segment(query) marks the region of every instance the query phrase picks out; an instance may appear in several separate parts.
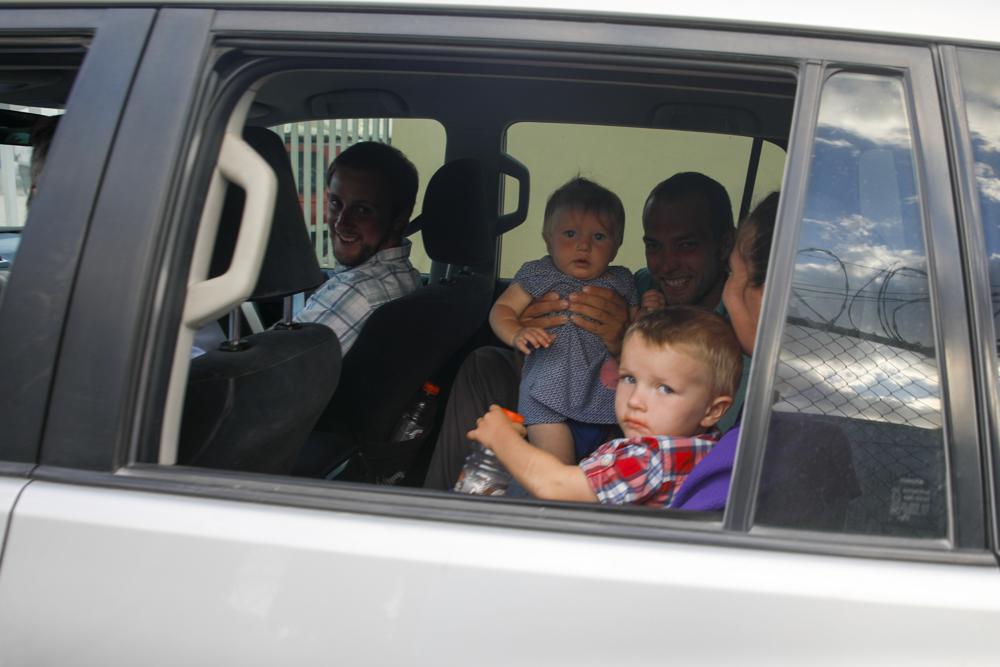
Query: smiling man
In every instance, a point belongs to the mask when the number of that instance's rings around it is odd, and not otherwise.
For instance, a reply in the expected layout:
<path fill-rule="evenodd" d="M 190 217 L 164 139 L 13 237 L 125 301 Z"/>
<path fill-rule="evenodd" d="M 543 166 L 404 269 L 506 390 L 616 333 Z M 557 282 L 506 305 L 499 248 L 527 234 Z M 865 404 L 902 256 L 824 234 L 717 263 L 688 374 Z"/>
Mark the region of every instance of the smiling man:
<path fill-rule="evenodd" d="M 726 279 L 725 264 L 732 247 L 735 230 L 730 199 L 724 187 L 712 178 L 698 172 L 682 172 L 656 185 L 648 196 L 643 212 L 643 231 L 647 268 L 636 272 L 637 289 L 643 296 L 643 305 L 651 309 L 668 305 L 695 305 L 715 309 L 720 306 L 722 289 Z"/>
<path fill-rule="evenodd" d="M 344 355 L 355 342 L 363 324 L 377 307 L 416 289 L 420 283 L 420 276 L 409 261 L 411 242 L 403 238 L 403 233 L 412 213 L 418 186 L 417 168 L 396 148 L 375 142 L 363 142 L 351 146 L 335 158 L 327 172 L 328 223 L 334 256 L 338 264 L 332 277 L 313 294 L 295 321 L 321 323 L 336 331 Z"/>

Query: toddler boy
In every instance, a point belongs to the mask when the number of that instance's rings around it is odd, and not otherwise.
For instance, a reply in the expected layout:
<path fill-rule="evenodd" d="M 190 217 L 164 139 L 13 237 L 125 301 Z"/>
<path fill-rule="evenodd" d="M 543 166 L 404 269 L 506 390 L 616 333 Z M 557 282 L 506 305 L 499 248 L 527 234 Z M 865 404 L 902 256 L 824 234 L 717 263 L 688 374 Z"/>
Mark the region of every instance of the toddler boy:
<path fill-rule="evenodd" d="M 524 428 L 510 421 L 495 404 L 467 436 L 492 450 L 512 475 L 530 494 L 540 499 L 582 501 L 667 507 L 686 476 L 717 442 L 720 434 L 714 427 L 731 404 L 741 375 L 741 349 L 729 324 L 717 314 L 692 306 L 676 306 L 646 314 L 630 326 L 624 338 L 615 399 L 615 414 L 624 436 L 606 443 L 577 465 L 570 465 L 526 442 Z"/>

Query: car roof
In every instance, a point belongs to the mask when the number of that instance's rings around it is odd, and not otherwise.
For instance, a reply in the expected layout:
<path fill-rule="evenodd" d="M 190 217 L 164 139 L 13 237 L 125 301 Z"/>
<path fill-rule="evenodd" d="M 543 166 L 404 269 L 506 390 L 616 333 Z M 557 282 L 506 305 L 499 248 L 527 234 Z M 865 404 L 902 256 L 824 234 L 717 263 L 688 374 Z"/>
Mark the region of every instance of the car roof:
<path fill-rule="evenodd" d="M 732 28 L 747 26 L 784 31 L 802 31 L 813 33 L 862 34 L 907 39 L 944 39 L 993 45 L 1000 44 L 1000 3 L 993 0 L 951 0 L 947 4 L 922 0 L 872 2 L 868 0 L 839 0 L 835 3 L 806 2 L 802 0 L 765 0 L 749 3 L 727 0 L 672 0 L 668 3 L 657 0 L 619 0 L 609 7 L 607 0 L 252 0 L 144 0 L 79 0 L 69 3 L 65 0 L 29 0 L 29 5 L 131 6 L 140 5 L 188 5 L 274 7 L 288 9 L 325 7 L 350 10 L 381 9 L 472 11 L 492 10 L 521 13 L 525 12 L 567 16 L 594 15 L 656 21 L 709 23 Z M 0 0 L 0 4 L 25 6 L 25 0 Z"/>

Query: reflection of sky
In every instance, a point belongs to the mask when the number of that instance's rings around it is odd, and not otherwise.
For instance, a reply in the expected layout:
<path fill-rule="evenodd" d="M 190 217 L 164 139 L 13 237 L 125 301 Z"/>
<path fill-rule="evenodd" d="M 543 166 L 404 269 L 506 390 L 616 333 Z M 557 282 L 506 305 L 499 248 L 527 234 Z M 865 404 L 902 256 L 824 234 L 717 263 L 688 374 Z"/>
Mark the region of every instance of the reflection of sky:
<path fill-rule="evenodd" d="M 933 346 L 924 238 L 917 199 L 909 128 L 901 84 L 894 78 L 839 73 L 828 80 L 823 92 L 790 305 L 790 315 L 813 323 L 787 325 L 776 384 L 782 409 L 936 428 L 941 427 L 938 373 L 935 357 L 913 348 Z"/>
<path fill-rule="evenodd" d="M 962 49 L 960 53 L 960 64 L 966 108 L 970 128 L 978 138 L 981 151 L 1000 153 L 1000 79 L 996 75 L 997 68 L 1000 67 L 1000 58 L 994 53 Z"/>
<path fill-rule="evenodd" d="M 842 132 L 874 145 L 887 146 L 897 146 L 909 151 L 910 143 L 910 129 L 901 98 L 902 90 L 898 80 L 891 78 L 852 74 L 839 74 L 830 78 L 824 88 L 818 123 L 821 136 L 824 129 Z"/>
<path fill-rule="evenodd" d="M 812 160 L 808 198 L 800 238 L 800 250 L 793 284 L 792 315 L 893 340 L 928 346 L 932 344 L 924 243 L 917 201 L 908 125 L 900 83 L 892 78 L 842 73 L 831 78 L 824 89 Z"/>
<path fill-rule="evenodd" d="M 990 266 L 990 275 L 995 312 L 1000 310 L 1000 78 L 994 74 L 1000 67 L 1000 57 L 993 53 L 963 49 L 959 51 L 960 64 L 967 115 L 975 162 L 975 174 L 980 197 L 980 205 Z M 1000 325 L 1000 319 L 995 317 L 995 321 Z"/>

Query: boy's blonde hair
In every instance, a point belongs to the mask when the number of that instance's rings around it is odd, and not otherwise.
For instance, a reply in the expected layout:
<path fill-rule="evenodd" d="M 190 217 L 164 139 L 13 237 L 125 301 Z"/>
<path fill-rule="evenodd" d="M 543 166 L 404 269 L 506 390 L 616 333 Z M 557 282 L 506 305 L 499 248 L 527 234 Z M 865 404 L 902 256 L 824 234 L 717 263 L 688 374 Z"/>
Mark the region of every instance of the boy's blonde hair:
<path fill-rule="evenodd" d="M 543 236 L 547 237 L 553 225 L 555 212 L 561 208 L 574 209 L 594 214 L 610 226 L 610 231 L 618 246 L 622 244 L 624 232 L 625 212 L 620 198 L 613 192 L 594 182 L 582 177 L 576 177 L 554 191 L 547 201 L 544 213 Z"/>
<path fill-rule="evenodd" d="M 715 396 L 734 396 L 740 381 L 742 370 L 742 351 L 732 328 L 726 320 L 713 312 L 696 306 L 678 305 L 651 312 L 636 320 L 626 331 L 625 340 L 634 335 L 640 335 L 648 342 L 659 346 L 668 345 L 674 348 L 680 348 L 704 363 L 712 374 L 711 386 Z"/>

